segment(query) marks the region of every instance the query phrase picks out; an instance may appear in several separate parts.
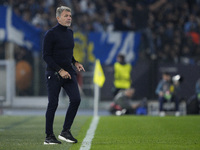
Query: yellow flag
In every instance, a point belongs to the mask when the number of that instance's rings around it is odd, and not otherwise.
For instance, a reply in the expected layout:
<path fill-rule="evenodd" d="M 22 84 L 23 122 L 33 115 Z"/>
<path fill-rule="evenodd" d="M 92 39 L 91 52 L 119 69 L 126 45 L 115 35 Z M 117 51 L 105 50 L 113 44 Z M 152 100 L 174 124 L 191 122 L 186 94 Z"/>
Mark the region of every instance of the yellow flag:
<path fill-rule="evenodd" d="M 93 82 L 99 86 L 102 87 L 105 81 L 105 76 L 101 65 L 99 59 L 97 59 L 95 65 L 94 73 Z"/>

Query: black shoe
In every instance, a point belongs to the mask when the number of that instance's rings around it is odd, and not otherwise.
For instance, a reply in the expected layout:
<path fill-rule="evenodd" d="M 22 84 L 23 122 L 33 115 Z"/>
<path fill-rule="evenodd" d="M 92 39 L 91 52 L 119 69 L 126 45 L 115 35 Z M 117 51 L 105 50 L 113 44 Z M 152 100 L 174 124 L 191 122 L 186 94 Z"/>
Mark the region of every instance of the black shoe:
<path fill-rule="evenodd" d="M 77 143 L 78 142 L 77 139 L 74 138 L 71 133 L 70 130 L 68 130 L 64 132 L 62 130 L 61 134 L 58 136 L 59 139 L 70 143 Z"/>
<path fill-rule="evenodd" d="M 54 134 L 50 134 L 52 135 L 48 135 L 46 138 L 44 143 L 45 145 L 50 144 L 61 144 L 61 142 L 57 140 Z"/>

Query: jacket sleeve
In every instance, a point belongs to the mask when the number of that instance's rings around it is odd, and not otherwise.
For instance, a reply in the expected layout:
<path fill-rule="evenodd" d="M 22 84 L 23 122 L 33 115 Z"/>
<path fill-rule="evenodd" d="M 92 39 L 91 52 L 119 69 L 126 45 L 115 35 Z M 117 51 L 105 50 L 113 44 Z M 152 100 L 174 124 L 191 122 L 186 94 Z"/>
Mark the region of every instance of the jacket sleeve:
<path fill-rule="evenodd" d="M 54 36 L 52 31 L 48 31 L 45 35 L 43 42 L 43 58 L 45 62 L 46 62 L 49 67 L 58 72 L 61 68 L 60 66 L 56 64 L 53 58 L 53 46 L 54 42 L 53 38 Z"/>
<path fill-rule="evenodd" d="M 163 83 L 164 82 L 160 81 L 156 89 L 155 93 L 158 95 L 159 95 L 159 94 L 162 90 Z"/>
<path fill-rule="evenodd" d="M 72 63 L 74 66 L 76 62 L 79 62 L 75 60 L 74 55 L 72 58 Z"/>

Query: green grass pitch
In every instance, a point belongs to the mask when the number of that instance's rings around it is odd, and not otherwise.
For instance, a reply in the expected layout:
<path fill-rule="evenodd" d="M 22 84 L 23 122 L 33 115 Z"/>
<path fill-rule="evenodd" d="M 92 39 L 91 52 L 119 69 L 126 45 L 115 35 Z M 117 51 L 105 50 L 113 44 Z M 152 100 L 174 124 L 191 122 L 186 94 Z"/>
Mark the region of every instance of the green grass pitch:
<path fill-rule="evenodd" d="M 183 116 L 179 117 L 169 116 L 165 117 L 145 116 L 101 116 L 95 134 L 94 138 L 92 142 L 91 150 L 200 150 L 200 116 Z M 77 150 L 79 149 L 89 127 L 91 122 L 92 118 L 91 116 L 77 116 L 73 125 L 72 130 L 73 135 L 80 141 L 76 144 L 69 144 L 64 142 L 60 145 L 43 145 L 45 137 L 44 129 L 45 125 L 45 116 L 0 116 L 0 150 L 66 150 L 68 149 L 73 150 Z M 62 125 L 64 120 L 64 116 L 56 116 L 54 123 L 54 132 L 56 136 L 59 134 L 62 129 Z"/>

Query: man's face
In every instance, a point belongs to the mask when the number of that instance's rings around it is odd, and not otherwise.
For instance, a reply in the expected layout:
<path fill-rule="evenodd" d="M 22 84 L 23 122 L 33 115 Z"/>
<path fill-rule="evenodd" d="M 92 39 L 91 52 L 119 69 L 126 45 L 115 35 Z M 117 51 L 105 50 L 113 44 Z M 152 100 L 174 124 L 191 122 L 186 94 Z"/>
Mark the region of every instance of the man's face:
<path fill-rule="evenodd" d="M 170 75 L 168 75 L 164 74 L 163 77 L 164 80 L 166 81 L 170 81 L 171 79 Z"/>
<path fill-rule="evenodd" d="M 61 14 L 60 17 L 57 17 L 58 22 L 62 25 L 65 26 L 70 26 L 72 21 L 72 19 L 71 12 L 67 11 L 64 10 Z"/>
<path fill-rule="evenodd" d="M 132 89 L 128 89 L 125 91 L 125 95 L 129 98 L 132 98 L 134 94 L 134 90 Z"/>

